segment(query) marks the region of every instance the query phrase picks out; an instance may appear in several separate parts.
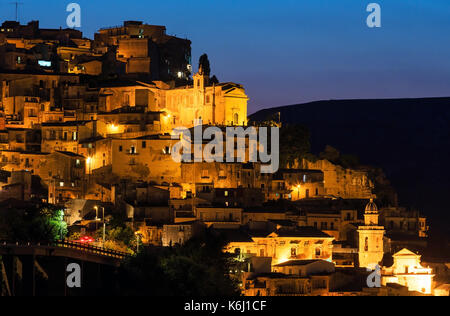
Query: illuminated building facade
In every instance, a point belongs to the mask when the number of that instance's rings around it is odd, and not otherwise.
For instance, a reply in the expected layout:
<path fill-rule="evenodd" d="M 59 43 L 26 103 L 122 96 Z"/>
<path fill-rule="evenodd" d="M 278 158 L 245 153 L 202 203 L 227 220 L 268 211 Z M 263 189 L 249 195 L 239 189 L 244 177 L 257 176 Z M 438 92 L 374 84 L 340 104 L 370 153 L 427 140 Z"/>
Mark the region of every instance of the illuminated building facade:
<path fill-rule="evenodd" d="M 225 249 L 226 252 L 238 254 L 245 256 L 272 257 L 272 265 L 276 265 L 291 260 L 309 260 L 318 259 L 332 262 L 332 251 L 334 238 L 318 230 L 311 227 L 295 227 L 287 228 L 282 226 L 270 233 L 255 230 L 248 232 L 248 239 L 241 241 L 233 241 L 229 242 Z"/>
<path fill-rule="evenodd" d="M 422 267 L 421 262 L 421 256 L 407 249 L 403 249 L 393 255 L 394 263 L 392 267 L 382 269 L 382 284 L 385 285 L 389 283 L 396 283 L 407 287 L 411 291 L 419 292 L 423 294 L 432 295 L 432 284 L 434 275 L 431 268 Z"/>
<path fill-rule="evenodd" d="M 371 198 L 371 201 L 366 205 L 364 216 L 364 225 L 358 227 L 359 243 L 359 266 L 366 268 L 373 268 L 382 261 L 384 254 L 383 239 L 385 231 L 383 226 L 379 226 L 378 222 L 379 216 L 378 208 Z"/>

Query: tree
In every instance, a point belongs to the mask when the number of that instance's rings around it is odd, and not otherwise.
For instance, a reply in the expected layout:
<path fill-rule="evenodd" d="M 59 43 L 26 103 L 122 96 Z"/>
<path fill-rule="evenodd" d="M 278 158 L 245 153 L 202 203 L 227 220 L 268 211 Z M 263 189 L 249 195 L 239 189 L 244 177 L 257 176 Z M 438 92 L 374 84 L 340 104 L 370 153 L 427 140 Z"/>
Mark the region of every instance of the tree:
<path fill-rule="evenodd" d="M 211 72 L 210 63 L 207 54 L 203 54 L 199 59 L 199 72 L 201 68 L 202 72 L 203 70 L 203 74 L 209 77 Z"/>
<path fill-rule="evenodd" d="M 213 84 L 219 84 L 219 81 L 217 77 L 215 76 L 217 75 L 213 75 L 210 80 L 210 83 Z"/>
<path fill-rule="evenodd" d="M 51 205 L 35 205 L 31 204 L 24 207 L 12 207 L 3 209 L 0 213 L 0 239 L 21 242 L 51 242 L 65 238 L 67 234 L 67 225 L 64 220 L 64 213 L 61 209 Z"/>
<path fill-rule="evenodd" d="M 119 274 L 119 279 L 121 294 L 132 295 L 165 296 L 239 296 L 239 290 L 236 283 L 229 276 L 230 262 L 228 256 L 222 252 L 224 244 L 221 240 L 214 236 L 208 234 L 203 237 L 189 241 L 185 245 L 162 249 L 157 251 L 152 248 L 147 248 L 136 256 L 129 259 L 122 265 Z M 149 284 L 157 284 L 158 286 L 149 286 Z"/>
<path fill-rule="evenodd" d="M 283 125 L 280 130 L 280 166 L 288 168 L 293 166 L 310 152 L 310 135 L 309 131 L 306 127 L 298 125 Z"/>
<path fill-rule="evenodd" d="M 335 164 L 337 164 L 339 163 L 341 154 L 340 153 L 337 149 L 329 145 L 328 144 L 325 148 L 325 150 L 319 154 L 319 158 L 327 160 Z"/>

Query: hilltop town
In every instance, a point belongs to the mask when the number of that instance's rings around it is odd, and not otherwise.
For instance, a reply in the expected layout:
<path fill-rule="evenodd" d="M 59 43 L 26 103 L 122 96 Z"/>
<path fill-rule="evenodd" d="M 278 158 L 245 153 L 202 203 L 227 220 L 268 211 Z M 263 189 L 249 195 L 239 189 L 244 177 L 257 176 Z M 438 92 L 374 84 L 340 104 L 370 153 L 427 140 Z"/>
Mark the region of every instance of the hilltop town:
<path fill-rule="evenodd" d="M 198 118 L 207 126 L 245 128 L 254 122 L 248 122 L 247 104 L 249 97 L 241 83 L 221 82 L 212 74 L 208 58 L 203 55 L 195 72 L 191 54 L 191 41 L 168 35 L 164 26 L 149 25 L 139 21 L 125 21 L 122 26 L 100 29 L 93 39 L 84 38 L 82 32 L 71 29 L 42 29 L 36 20 L 22 26 L 19 22 L 6 21 L 0 27 L 0 212 L 7 209 L 23 210 L 32 205 L 50 205 L 63 211 L 68 233 L 56 238 L 134 253 L 146 247 L 157 249 L 180 246 L 206 232 L 226 241 L 222 252 L 234 258 L 229 277 L 239 282 L 241 293 L 248 296 L 323 295 L 337 296 L 378 295 L 449 295 L 448 263 L 420 258 L 426 246 L 429 228 L 425 215 L 392 202 L 379 201 L 375 180 L 367 169 L 342 165 L 322 157 L 298 156 L 294 163 L 284 165 L 274 174 L 261 173 L 262 164 L 257 162 L 175 162 L 171 155 L 174 144 L 180 140 L 172 137 L 174 129 L 179 127 L 194 128 Z M 111 233 L 118 219 L 131 235 L 127 240 Z M 375 271 L 373 279 L 379 278 L 380 286 L 370 286 L 367 281 Z M 0 240 L 15 242 L 5 231 L 0 231 Z"/>

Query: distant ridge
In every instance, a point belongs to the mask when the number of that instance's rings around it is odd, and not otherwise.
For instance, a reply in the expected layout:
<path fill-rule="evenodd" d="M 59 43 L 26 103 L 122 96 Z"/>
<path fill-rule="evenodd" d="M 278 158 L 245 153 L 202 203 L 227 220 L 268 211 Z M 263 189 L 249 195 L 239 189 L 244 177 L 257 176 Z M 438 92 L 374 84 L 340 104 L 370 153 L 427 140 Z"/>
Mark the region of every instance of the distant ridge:
<path fill-rule="evenodd" d="M 282 123 L 299 124 L 307 126 L 311 132 L 312 149 L 314 153 L 319 153 L 328 144 L 344 153 L 358 155 L 362 163 L 383 167 L 398 192 L 401 204 L 420 209 L 439 224 L 447 224 L 450 216 L 450 97 L 442 98 L 392 99 L 365 99 L 320 101 L 261 110 L 250 116 L 250 120 L 263 120 L 280 111 Z"/>

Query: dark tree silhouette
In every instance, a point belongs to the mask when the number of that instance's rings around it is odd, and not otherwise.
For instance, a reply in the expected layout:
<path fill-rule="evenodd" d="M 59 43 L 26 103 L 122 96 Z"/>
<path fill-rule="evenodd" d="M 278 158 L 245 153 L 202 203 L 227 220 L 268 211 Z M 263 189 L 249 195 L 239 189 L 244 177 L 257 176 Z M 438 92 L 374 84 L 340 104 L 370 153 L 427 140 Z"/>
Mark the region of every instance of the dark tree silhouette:
<path fill-rule="evenodd" d="M 210 63 L 207 54 L 203 54 L 199 59 L 199 70 L 202 69 L 204 75 L 208 76 L 209 77 L 211 72 Z"/>

